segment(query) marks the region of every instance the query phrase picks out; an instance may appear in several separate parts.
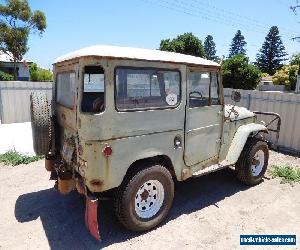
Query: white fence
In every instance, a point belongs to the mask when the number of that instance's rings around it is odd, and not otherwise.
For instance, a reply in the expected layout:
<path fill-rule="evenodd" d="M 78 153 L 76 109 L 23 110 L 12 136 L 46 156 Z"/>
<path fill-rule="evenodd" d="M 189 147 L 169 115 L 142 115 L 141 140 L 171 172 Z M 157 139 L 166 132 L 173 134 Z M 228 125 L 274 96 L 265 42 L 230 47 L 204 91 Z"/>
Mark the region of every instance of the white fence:
<path fill-rule="evenodd" d="M 237 103 L 238 106 L 243 106 L 253 111 L 265 111 L 278 113 L 282 119 L 281 130 L 278 143 L 280 146 L 290 150 L 300 152 L 300 95 L 292 93 L 270 92 L 265 92 L 254 90 L 240 90 L 242 97 L 241 102 Z M 46 82 L 0 82 L 0 119 L 1 123 L 30 122 L 30 93 L 33 91 L 45 91 L 50 101 L 52 94 L 52 83 Z M 224 89 L 225 103 L 232 103 L 231 96 L 232 89 Z M 264 116 L 259 116 L 259 119 L 268 122 L 271 118 Z M 275 135 L 271 133 L 269 137 L 271 141 L 275 141 Z"/>
<path fill-rule="evenodd" d="M 52 82 L 37 82 L 15 81 L 0 81 L 0 123 L 7 123 L 30 122 L 30 93 L 33 91 L 45 91 L 49 99 L 52 99 Z"/>
<path fill-rule="evenodd" d="M 300 152 L 300 95 L 292 93 L 272 92 L 266 92 L 254 90 L 239 90 L 241 93 L 242 98 L 240 102 L 236 104 L 236 105 L 245 107 L 253 111 L 273 112 L 278 113 L 281 117 L 282 122 L 279 137 L 278 145 L 282 148 L 292 151 Z M 224 89 L 225 103 L 233 103 L 230 97 L 233 89 Z M 265 122 L 269 122 L 272 118 L 265 116 L 261 115 L 257 117 Z M 275 142 L 275 135 L 271 132 L 269 137 L 270 141 Z"/>

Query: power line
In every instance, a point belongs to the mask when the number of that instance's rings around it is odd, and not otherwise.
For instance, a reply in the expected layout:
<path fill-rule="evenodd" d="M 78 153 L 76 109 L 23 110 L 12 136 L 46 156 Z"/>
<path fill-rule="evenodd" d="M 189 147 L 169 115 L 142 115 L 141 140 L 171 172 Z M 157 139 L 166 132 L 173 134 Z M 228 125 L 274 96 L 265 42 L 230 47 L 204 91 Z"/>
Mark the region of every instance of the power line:
<path fill-rule="evenodd" d="M 142 0 L 146 3 L 158 5 L 165 8 L 178 12 L 184 13 L 185 14 L 203 19 L 221 23 L 223 24 L 232 26 L 238 28 L 242 27 L 244 29 L 258 33 L 266 34 L 266 30 L 270 29 L 258 22 L 250 24 L 251 18 L 247 18 L 246 22 L 245 17 L 223 9 L 216 7 L 210 4 L 208 8 L 204 3 L 202 6 L 196 5 L 189 3 L 184 2 L 180 0 L 175 0 L 175 2 L 171 2 L 167 0 L 154 1 L 148 0 Z M 281 32 L 291 37 L 294 36 L 293 34 L 286 32 Z M 211 7 L 217 10 L 222 13 L 213 12 L 210 8 Z M 198 0 L 191 0 L 194 2 L 201 2 Z M 238 19 L 232 15 L 240 16 Z"/>
<path fill-rule="evenodd" d="M 208 1 L 203 2 L 203 0 L 192 0 L 190 1 L 196 2 L 200 4 L 200 3 L 221 12 L 225 13 L 229 17 L 233 18 L 237 18 L 241 20 L 246 20 L 265 29 L 266 27 L 270 27 L 270 24 L 265 23 L 249 17 L 238 13 L 227 10 L 223 8 L 218 7 L 207 2 Z M 285 27 L 280 27 L 281 30 L 286 30 L 287 32 L 291 32 L 293 33 L 294 31 Z M 289 6 L 285 4 L 284 5 L 282 1 L 281 4 L 288 8 L 289 8 Z M 279 0 L 273 2 L 278 3 Z"/>
<path fill-rule="evenodd" d="M 210 20 L 215 22 L 216 21 L 220 23 L 221 23 L 232 26 L 236 28 L 240 28 L 240 27 L 236 22 L 232 22 L 228 19 L 212 14 L 209 13 L 211 12 L 206 12 L 202 10 L 196 9 L 197 10 L 193 9 L 187 7 L 179 3 L 172 3 L 166 0 L 161 0 L 156 2 L 155 3 L 155 4 L 168 9 L 187 14 L 191 16 L 198 17 L 202 19 Z M 152 4 L 155 2 L 148 0 L 143 0 L 145 1 Z M 257 32 L 257 30 L 252 29 L 252 31 Z M 249 30 L 252 28 L 248 28 Z"/>
<path fill-rule="evenodd" d="M 217 13 L 216 12 L 211 10 L 211 8 L 204 6 L 198 6 L 188 3 L 179 0 L 175 0 L 176 2 L 180 2 L 182 5 L 183 6 L 186 4 L 198 12 L 207 14 L 210 13 L 210 17 L 211 15 L 214 19 L 215 20 L 220 20 L 220 19 L 224 22 L 225 22 L 229 23 L 238 28 L 242 26 L 245 29 L 251 30 L 255 32 L 259 31 L 257 32 L 265 33 L 265 29 L 262 30 L 260 26 L 255 25 L 257 29 L 253 29 L 253 27 L 246 21 L 235 17 L 231 14 L 229 17 L 225 12 L 225 14 L 221 12 Z M 192 0 L 196 2 L 198 1 Z"/>

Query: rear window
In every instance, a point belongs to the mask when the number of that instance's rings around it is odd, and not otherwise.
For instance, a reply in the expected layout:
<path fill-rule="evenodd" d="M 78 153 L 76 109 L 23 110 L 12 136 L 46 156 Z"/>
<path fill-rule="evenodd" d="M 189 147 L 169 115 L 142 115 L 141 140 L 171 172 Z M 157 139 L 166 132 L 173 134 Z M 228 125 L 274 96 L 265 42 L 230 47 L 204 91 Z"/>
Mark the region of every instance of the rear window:
<path fill-rule="evenodd" d="M 117 68 L 115 73 L 116 89 L 116 109 L 121 110 L 148 109 L 153 108 L 163 108 L 176 107 L 179 103 L 181 98 L 180 83 L 180 72 L 175 70 L 169 70 L 150 68 L 125 68 Z"/>
<path fill-rule="evenodd" d="M 64 106 L 68 108 L 73 108 L 75 103 L 76 86 L 75 85 L 75 73 L 73 72 L 69 72 L 67 73 L 58 73 L 56 79 L 56 102 L 59 104 Z"/>
<path fill-rule="evenodd" d="M 104 69 L 100 66 L 85 66 L 84 76 L 83 89 L 81 108 L 82 113 L 83 112 L 90 113 L 99 113 L 104 111 L 104 96 L 105 98 L 104 92 L 105 88 L 104 87 Z"/>

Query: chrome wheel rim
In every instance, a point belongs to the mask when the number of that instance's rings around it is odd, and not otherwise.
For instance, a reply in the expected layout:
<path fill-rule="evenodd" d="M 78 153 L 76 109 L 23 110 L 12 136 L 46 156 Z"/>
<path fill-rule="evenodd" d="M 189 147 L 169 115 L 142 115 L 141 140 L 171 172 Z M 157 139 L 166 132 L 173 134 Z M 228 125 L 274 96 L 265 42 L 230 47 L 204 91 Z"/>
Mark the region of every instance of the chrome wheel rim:
<path fill-rule="evenodd" d="M 157 214 L 160 209 L 162 206 L 164 199 L 164 189 L 162 184 L 157 180 L 148 180 L 139 188 L 135 196 L 135 211 L 137 215 L 141 218 L 146 219 L 150 218 Z"/>
<path fill-rule="evenodd" d="M 251 171 L 252 175 L 256 177 L 257 176 L 260 174 L 263 168 L 265 159 L 265 154 L 263 150 L 258 150 L 255 154 L 252 160 Z"/>

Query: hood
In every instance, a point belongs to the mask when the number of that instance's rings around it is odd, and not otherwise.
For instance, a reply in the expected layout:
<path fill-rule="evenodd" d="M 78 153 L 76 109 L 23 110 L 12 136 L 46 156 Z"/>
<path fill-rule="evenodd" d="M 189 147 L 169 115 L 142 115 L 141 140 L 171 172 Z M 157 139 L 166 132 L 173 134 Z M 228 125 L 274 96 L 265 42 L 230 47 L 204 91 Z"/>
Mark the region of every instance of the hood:
<path fill-rule="evenodd" d="M 232 105 L 225 105 L 224 114 L 224 115 L 226 119 L 230 119 L 232 121 L 240 120 L 242 119 L 254 117 L 255 115 L 254 113 L 243 107 L 240 107 Z"/>

